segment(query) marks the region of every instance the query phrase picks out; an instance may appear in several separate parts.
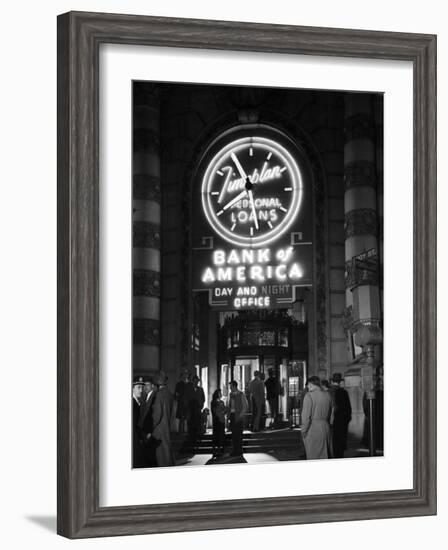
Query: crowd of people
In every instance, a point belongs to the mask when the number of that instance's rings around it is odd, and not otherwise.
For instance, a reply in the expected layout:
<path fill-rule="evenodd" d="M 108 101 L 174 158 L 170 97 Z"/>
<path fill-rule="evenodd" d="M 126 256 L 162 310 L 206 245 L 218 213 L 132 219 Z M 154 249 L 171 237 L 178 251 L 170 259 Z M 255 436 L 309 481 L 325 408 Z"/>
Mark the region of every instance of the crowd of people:
<path fill-rule="evenodd" d="M 133 467 L 159 467 L 175 465 L 175 459 L 171 443 L 172 419 L 174 403 L 178 432 L 184 435 L 189 448 L 194 452 L 201 435 L 206 431 L 210 411 L 204 407 L 205 395 L 198 375 L 190 376 L 185 370 L 175 386 L 174 396 L 168 389 L 166 376 L 162 371 L 151 377 L 137 377 L 133 382 Z M 270 428 L 275 428 L 278 415 L 278 405 L 281 388 L 273 370 L 269 370 L 267 379 L 263 381 L 263 375 L 256 370 L 245 392 L 238 388 L 238 381 L 230 381 L 228 397 L 224 400 L 221 389 L 214 390 L 211 402 L 213 441 L 213 455 L 215 459 L 225 454 L 225 435 L 227 426 L 231 433 L 231 456 L 243 456 L 243 430 L 246 415 L 251 412 L 250 430 L 254 432 L 264 430 L 266 401 L 269 407 Z M 309 377 L 301 402 L 301 432 L 307 459 L 332 458 L 342 458 L 346 449 L 348 426 L 351 419 L 350 397 L 342 386 L 342 377 L 336 373 L 330 382 L 322 381 L 316 376 Z"/>

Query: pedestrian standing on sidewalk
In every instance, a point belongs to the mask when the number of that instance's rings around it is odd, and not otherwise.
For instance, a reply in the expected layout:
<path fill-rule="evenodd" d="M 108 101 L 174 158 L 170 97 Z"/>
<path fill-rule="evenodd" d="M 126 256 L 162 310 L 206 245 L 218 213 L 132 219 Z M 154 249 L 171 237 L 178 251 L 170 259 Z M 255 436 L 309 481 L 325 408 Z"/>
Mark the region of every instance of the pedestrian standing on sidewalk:
<path fill-rule="evenodd" d="M 249 384 L 249 390 L 251 402 L 252 419 L 251 426 L 252 431 L 256 432 L 260 431 L 261 427 L 261 420 L 263 412 L 263 408 L 265 400 L 265 387 L 263 382 L 260 378 L 260 371 L 255 371 L 253 380 Z"/>
<path fill-rule="evenodd" d="M 334 405 L 333 439 L 333 444 L 334 458 L 343 458 L 347 445 L 348 427 L 351 420 L 352 411 L 348 392 L 341 386 L 342 380 L 342 375 L 339 373 L 334 373 L 332 380 L 332 393 Z"/>
<path fill-rule="evenodd" d="M 225 444 L 225 423 L 228 410 L 222 398 L 222 393 L 220 389 L 216 389 L 212 397 L 211 407 L 213 427 L 213 457 L 221 456 L 224 452 Z"/>
<path fill-rule="evenodd" d="M 185 400 L 187 408 L 188 420 L 188 427 L 190 444 L 194 451 L 197 444 L 201 431 L 201 415 L 205 400 L 205 396 L 203 388 L 200 385 L 200 378 L 195 374 L 192 378 L 192 384 L 187 386 L 185 393 Z"/>
<path fill-rule="evenodd" d="M 248 410 L 248 403 L 245 394 L 239 390 L 237 381 L 233 380 L 230 384 L 229 408 L 230 412 L 230 427 L 232 434 L 232 456 L 239 457 L 243 455 L 243 429 L 244 417 Z"/>
<path fill-rule="evenodd" d="M 318 376 L 313 376 L 308 379 L 307 384 L 308 391 L 304 397 L 302 412 L 302 424 L 301 431 L 306 453 L 307 460 L 316 459 L 332 458 L 332 445 L 330 424 L 333 420 L 333 401 L 330 392 L 321 390 L 321 381 Z"/>
<path fill-rule="evenodd" d="M 167 386 L 167 377 L 163 371 L 159 371 L 153 378 L 154 384 L 157 388 L 152 408 L 153 422 L 153 430 L 151 436 L 152 443 L 154 446 L 155 460 L 157 467 L 173 466 L 175 462 L 171 444 L 171 436 L 170 432 L 171 416 L 174 398 Z"/>
<path fill-rule="evenodd" d="M 270 412 L 271 417 L 271 421 L 270 428 L 273 430 L 277 422 L 278 410 L 278 401 L 281 390 L 280 385 L 276 377 L 273 369 L 268 369 L 268 378 L 265 382 L 266 392 L 266 397 L 268 401 Z"/>

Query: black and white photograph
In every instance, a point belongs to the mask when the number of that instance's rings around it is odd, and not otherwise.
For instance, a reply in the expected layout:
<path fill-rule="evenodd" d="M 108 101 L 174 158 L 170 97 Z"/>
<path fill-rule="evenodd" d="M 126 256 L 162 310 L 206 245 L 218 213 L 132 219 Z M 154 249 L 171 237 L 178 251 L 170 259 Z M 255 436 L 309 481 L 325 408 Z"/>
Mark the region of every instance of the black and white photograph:
<path fill-rule="evenodd" d="M 306 549 L 386 550 L 396 542 L 405 550 L 443 549 L 448 517 L 448 445 L 444 415 L 448 373 L 447 320 L 448 232 L 448 124 L 448 34 L 444 4 L 433 0 L 418 5 L 378 0 L 370 5 L 355 0 L 300 2 L 173 0 L 63 0 L 42 3 L 20 0 L 2 5 L 2 134 L 1 189 L 2 433 L 2 548 L 36 550 L 101 549 L 271 550 L 283 545 Z"/>
<path fill-rule="evenodd" d="M 132 82 L 133 113 L 132 208 L 133 333 L 131 394 L 132 412 L 132 468 L 180 467 L 237 464 L 255 465 L 268 462 L 377 457 L 387 453 L 383 443 L 383 374 L 383 93 L 140 81 Z"/>

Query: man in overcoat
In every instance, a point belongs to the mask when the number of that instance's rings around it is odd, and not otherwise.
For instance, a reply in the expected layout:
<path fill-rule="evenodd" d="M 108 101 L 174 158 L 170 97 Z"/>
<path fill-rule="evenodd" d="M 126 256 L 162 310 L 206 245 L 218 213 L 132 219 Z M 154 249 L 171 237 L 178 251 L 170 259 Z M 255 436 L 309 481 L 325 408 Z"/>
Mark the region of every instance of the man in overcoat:
<path fill-rule="evenodd" d="M 232 456 L 243 456 L 243 433 L 244 417 L 248 410 L 248 403 L 244 393 L 238 389 L 238 382 L 234 380 L 230 382 L 230 391 L 228 409 L 230 413 L 230 427 L 232 435 Z"/>
<path fill-rule="evenodd" d="M 171 436 L 170 432 L 171 416 L 174 398 L 166 385 L 166 375 L 161 371 L 153 377 L 154 383 L 158 389 L 155 395 L 152 407 L 153 427 L 152 438 L 155 449 L 155 459 L 157 467 L 173 466 L 175 463 L 171 445 Z"/>
<path fill-rule="evenodd" d="M 139 424 L 140 413 L 144 384 L 143 377 L 136 377 L 133 381 L 132 396 L 133 414 L 132 412 L 133 424 L 133 436 L 132 459 L 132 464 L 133 468 L 144 467 L 144 457 L 141 432 Z"/>
<path fill-rule="evenodd" d="M 193 449 L 196 445 L 201 432 L 201 425 L 202 419 L 201 414 L 205 401 L 205 396 L 203 388 L 199 384 L 200 380 L 198 376 L 194 375 L 191 380 L 191 384 L 186 386 L 185 393 L 185 398 L 188 414 L 188 428 L 190 443 Z"/>
<path fill-rule="evenodd" d="M 330 427 L 330 423 L 333 419 L 333 400 L 329 391 L 322 391 L 320 380 L 318 376 L 313 376 L 308 379 L 307 384 L 308 391 L 304 396 L 302 412 L 302 420 L 301 433 L 305 448 L 307 459 L 320 459 L 332 457 L 332 443 Z"/>
<path fill-rule="evenodd" d="M 251 427 L 253 432 L 257 432 L 260 431 L 261 425 L 261 420 L 263 412 L 265 401 L 265 387 L 263 382 L 260 377 L 260 372 L 255 370 L 253 379 L 249 384 L 249 391 L 251 400 L 252 418 L 252 425 Z"/>
<path fill-rule="evenodd" d="M 146 377 L 144 380 L 144 393 L 145 397 L 140 409 L 140 413 L 139 424 L 143 445 L 144 459 L 146 467 L 156 466 L 155 450 L 154 443 L 152 439 L 153 425 L 153 406 L 157 390 L 152 378 Z"/>
<path fill-rule="evenodd" d="M 347 445 L 348 426 L 351 420 L 352 411 L 348 392 L 341 386 L 342 378 L 341 374 L 335 373 L 332 380 L 331 392 L 333 396 L 334 408 L 333 435 L 333 446 L 334 458 L 343 458 Z"/>

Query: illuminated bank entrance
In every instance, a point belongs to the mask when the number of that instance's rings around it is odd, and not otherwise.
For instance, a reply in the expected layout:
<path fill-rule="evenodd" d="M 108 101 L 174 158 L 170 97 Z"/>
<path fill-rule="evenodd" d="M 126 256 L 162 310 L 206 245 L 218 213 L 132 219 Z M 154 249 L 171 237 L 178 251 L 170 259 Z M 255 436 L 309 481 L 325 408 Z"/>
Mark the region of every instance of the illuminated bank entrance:
<path fill-rule="evenodd" d="M 245 392 L 250 403 L 249 384 L 257 370 L 261 374 L 261 378 L 266 380 L 273 375 L 277 383 L 278 393 L 275 423 L 266 401 L 264 423 L 265 427 L 277 427 L 296 426 L 299 421 L 300 401 L 307 375 L 308 357 L 308 324 L 305 301 L 299 299 L 288 309 L 230 311 L 212 312 L 204 296 L 198 296 L 195 301 L 197 305 L 194 327 L 192 362 L 206 392 L 208 404 L 215 389 L 221 389 L 224 398 L 228 397 L 230 380 L 236 380 L 240 389 Z M 251 421 L 248 415 L 247 424 Z"/>
<path fill-rule="evenodd" d="M 310 182 L 312 178 L 303 152 L 294 140 L 278 129 L 261 124 L 238 126 L 217 136 L 204 150 L 193 179 L 192 204 L 191 267 L 191 317 L 192 336 L 190 360 L 201 379 L 209 405 L 212 393 L 219 388 L 227 398 L 231 379 L 237 381 L 239 389 L 249 395 L 249 384 L 257 370 L 274 391 L 275 398 L 267 396 L 267 416 L 271 425 L 277 427 L 297 425 L 301 396 L 309 364 L 308 310 L 313 286 L 313 212 Z"/>

